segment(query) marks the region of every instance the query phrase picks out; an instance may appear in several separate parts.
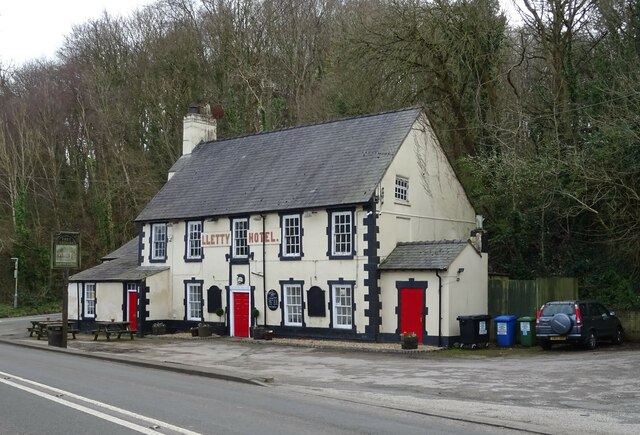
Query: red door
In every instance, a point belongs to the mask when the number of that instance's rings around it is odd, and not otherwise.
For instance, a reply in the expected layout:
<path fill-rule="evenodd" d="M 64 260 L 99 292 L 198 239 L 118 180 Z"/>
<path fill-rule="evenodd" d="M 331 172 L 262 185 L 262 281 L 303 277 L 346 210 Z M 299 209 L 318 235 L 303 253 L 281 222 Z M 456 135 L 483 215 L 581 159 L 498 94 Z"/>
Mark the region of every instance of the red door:
<path fill-rule="evenodd" d="M 234 320 L 234 336 L 243 337 L 249 337 L 249 293 L 239 293 L 235 292 L 233 298 Z"/>
<path fill-rule="evenodd" d="M 417 334 L 419 343 L 422 343 L 423 339 L 423 332 L 424 328 L 423 324 L 424 300 L 423 294 L 424 290 L 419 288 L 402 288 L 400 291 L 400 333 L 405 333 L 413 332 Z"/>
<path fill-rule="evenodd" d="M 128 294 L 128 321 L 131 322 L 130 327 L 132 329 L 136 329 L 137 319 L 137 293 L 130 291 Z"/>

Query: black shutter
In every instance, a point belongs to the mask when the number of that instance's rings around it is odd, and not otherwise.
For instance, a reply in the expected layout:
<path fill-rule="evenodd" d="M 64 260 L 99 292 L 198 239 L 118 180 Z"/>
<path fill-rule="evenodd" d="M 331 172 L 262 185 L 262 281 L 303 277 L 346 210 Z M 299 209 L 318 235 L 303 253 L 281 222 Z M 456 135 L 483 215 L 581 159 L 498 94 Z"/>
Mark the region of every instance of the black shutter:
<path fill-rule="evenodd" d="M 308 307 L 308 315 L 311 317 L 325 317 L 326 315 L 325 291 L 317 286 L 313 286 L 307 291 Z"/>
<path fill-rule="evenodd" d="M 217 309 L 222 308 L 222 291 L 219 287 L 215 286 L 211 286 L 207 291 L 207 309 L 208 313 L 215 313 Z"/>

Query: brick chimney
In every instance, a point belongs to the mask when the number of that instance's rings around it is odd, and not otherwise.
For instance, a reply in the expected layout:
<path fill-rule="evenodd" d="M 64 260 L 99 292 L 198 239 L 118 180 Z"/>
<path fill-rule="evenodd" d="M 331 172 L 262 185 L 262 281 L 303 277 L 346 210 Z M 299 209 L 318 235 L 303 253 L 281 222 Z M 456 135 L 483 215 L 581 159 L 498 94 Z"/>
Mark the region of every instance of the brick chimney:
<path fill-rule="evenodd" d="M 209 104 L 203 105 L 192 105 L 183 120 L 183 147 L 182 156 L 190 154 L 197 145 L 201 142 L 211 141 L 216 139 L 216 132 L 217 122 L 212 116 Z"/>

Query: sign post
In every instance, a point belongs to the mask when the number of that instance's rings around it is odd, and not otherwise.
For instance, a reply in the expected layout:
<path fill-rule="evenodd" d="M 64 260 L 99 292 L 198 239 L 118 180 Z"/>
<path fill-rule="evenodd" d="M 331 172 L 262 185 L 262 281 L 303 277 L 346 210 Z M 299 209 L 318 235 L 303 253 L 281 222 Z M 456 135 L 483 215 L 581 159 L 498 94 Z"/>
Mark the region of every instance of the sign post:
<path fill-rule="evenodd" d="M 12 258 L 10 259 L 14 261 L 14 278 L 15 282 L 14 297 L 14 309 L 18 308 L 17 307 L 18 295 L 18 268 L 19 258 L 15 257 L 10 257 Z"/>
<path fill-rule="evenodd" d="M 80 268 L 80 251 L 81 245 L 79 232 L 57 232 L 52 239 L 52 262 L 51 267 L 54 269 L 63 269 L 63 297 L 62 320 L 62 343 L 61 347 L 66 348 L 67 344 L 68 318 L 68 285 L 69 269 L 76 269 Z"/>

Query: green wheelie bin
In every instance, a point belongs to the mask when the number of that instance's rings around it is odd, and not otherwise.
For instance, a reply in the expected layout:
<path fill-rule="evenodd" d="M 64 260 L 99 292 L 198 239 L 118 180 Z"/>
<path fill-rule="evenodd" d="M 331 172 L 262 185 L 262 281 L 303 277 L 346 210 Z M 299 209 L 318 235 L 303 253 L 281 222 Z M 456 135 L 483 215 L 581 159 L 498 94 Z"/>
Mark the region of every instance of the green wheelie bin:
<path fill-rule="evenodd" d="M 522 346 L 529 347 L 536 345 L 535 326 L 535 317 L 524 316 L 517 319 L 518 325 L 518 335 L 518 340 Z"/>

